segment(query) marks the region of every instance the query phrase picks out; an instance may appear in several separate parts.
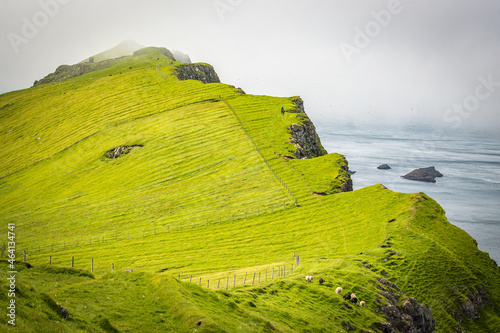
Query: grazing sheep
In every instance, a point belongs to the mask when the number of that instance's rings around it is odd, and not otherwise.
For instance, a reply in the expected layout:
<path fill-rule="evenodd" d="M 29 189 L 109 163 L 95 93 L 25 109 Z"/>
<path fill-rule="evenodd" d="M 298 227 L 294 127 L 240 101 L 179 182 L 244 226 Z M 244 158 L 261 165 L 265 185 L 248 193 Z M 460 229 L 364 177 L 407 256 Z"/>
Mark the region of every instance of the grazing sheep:
<path fill-rule="evenodd" d="M 313 276 L 306 276 L 306 281 L 308 282 L 312 282 L 313 278 Z"/>
<path fill-rule="evenodd" d="M 342 288 L 341 287 L 337 287 L 335 291 L 336 293 L 341 295 L 342 293 Z"/>
<path fill-rule="evenodd" d="M 351 295 L 349 294 L 347 294 L 343 296 L 343 299 L 346 300 L 346 301 L 351 299 Z"/>
<path fill-rule="evenodd" d="M 357 298 L 355 294 L 351 294 L 351 297 L 350 302 L 355 303 L 357 302 Z"/>
<path fill-rule="evenodd" d="M 319 278 L 318 282 L 320 283 L 318 284 L 322 284 L 326 281 L 322 278 Z"/>
<path fill-rule="evenodd" d="M 360 306 L 364 307 L 365 305 L 365 301 L 361 301 L 360 304 Z"/>

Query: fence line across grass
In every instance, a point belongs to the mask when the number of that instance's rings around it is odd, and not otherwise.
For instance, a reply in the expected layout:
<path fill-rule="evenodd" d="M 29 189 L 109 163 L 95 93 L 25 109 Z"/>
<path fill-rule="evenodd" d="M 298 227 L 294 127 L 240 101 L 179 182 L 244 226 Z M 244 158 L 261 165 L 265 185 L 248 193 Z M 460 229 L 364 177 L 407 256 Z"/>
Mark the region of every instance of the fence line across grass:
<path fill-rule="evenodd" d="M 195 283 L 208 289 L 223 289 L 227 290 L 231 288 L 257 285 L 263 283 L 290 276 L 297 272 L 297 264 L 284 264 L 272 264 L 265 269 L 262 268 L 257 270 L 245 269 L 245 272 L 227 274 L 223 272 L 211 272 L 211 269 L 208 274 L 195 275 L 188 272 L 179 272 L 174 275 L 177 279 L 186 282 Z M 99 265 L 99 261 L 91 257 L 78 260 L 79 263 L 78 268 L 90 271 L 92 274 L 96 273 L 103 274 L 116 271 L 131 273 L 135 271 L 126 266 L 122 267 L 116 266 L 114 262 L 105 266 Z M 75 256 L 71 256 L 71 261 L 64 261 L 49 254 L 46 264 L 51 266 L 75 268 Z M 26 262 L 26 253 L 24 253 L 23 261 Z"/>
<path fill-rule="evenodd" d="M 249 272 L 248 271 L 243 274 L 220 274 L 220 277 L 200 276 L 189 275 L 185 273 L 178 273 L 177 278 L 180 280 L 197 284 L 208 289 L 223 289 L 227 290 L 230 288 L 240 287 L 257 285 L 261 283 L 265 283 L 273 280 L 293 275 L 294 273 L 294 264 L 289 265 L 278 265 L 268 269 Z"/>

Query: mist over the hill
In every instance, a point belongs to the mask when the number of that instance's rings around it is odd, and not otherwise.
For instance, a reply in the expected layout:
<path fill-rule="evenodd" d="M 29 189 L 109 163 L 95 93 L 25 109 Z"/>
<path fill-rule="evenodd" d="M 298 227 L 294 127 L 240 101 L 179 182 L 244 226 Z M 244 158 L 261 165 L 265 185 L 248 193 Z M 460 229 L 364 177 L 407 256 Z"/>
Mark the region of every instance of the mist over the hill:
<path fill-rule="evenodd" d="M 318 1 L 245 1 L 241 0 L 181 1 L 98 1 L 42 0 L 29 2 L 2 0 L 0 4 L 0 49 L 0 93 L 26 88 L 62 64 L 73 64 L 130 39 L 147 46 L 162 46 L 187 53 L 193 62 L 202 61 L 213 65 L 223 82 L 241 87 L 248 93 L 281 96 L 299 95 L 304 99 L 306 110 L 315 123 L 336 121 L 360 123 L 397 124 L 410 122 L 457 130 L 473 127 L 498 129 L 500 122 L 500 3 L 496 1 L 421 1 L 375 0 L 322 2 Z"/>

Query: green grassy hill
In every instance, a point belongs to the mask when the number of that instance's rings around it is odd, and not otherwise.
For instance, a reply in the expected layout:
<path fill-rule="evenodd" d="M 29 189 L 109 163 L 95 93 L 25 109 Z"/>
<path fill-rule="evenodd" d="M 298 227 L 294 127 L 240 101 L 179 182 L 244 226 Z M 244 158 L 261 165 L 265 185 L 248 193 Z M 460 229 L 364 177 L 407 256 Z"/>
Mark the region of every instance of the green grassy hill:
<path fill-rule="evenodd" d="M 327 154 L 315 136 L 314 127 L 301 108 L 301 99 L 249 95 L 231 85 L 177 79 L 179 65 L 157 48 L 147 48 L 133 55 L 113 60 L 67 79 L 53 75 L 35 87 L 0 95 L 0 216 L 7 240 L 7 226 L 15 224 L 16 248 L 16 327 L 9 326 L 7 316 L 0 316 L 0 325 L 12 331 L 23 329 L 30 332 L 337 332 L 355 330 L 359 332 L 404 331 L 433 329 L 437 332 L 500 332 L 500 270 L 487 254 L 479 251 L 471 236 L 447 222 L 442 208 L 424 193 L 408 194 L 397 193 L 378 185 L 351 192 L 347 162 L 341 154 Z M 3 303 L 9 303 L 8 262 L 4 261 L 0 272 Z M 334 290 L 339 286 L 367 304 L 347 303 Z M 214 71 L 208 64 L 194 64 L 189 73 Z M 69 321 L 61 320 L 56 301 L 70 312 Z M 23 250 L 28 254 L 29 270 L 23 262 Z M 312 283 L 304 281 L 306 275 L 315 276 Z M 308 158 L 296 159 L 305 151 Z M 126 153 L 110 159 L 117 151 Z"/>

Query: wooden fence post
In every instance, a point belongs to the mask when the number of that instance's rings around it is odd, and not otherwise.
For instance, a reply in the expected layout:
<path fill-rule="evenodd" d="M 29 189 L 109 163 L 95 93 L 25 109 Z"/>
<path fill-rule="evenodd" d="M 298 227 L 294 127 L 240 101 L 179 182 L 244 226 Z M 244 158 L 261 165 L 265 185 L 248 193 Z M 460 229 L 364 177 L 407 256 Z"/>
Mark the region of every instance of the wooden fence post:
<path fill-rule="evenodd" d="M 72 256 L 72 264 L 71 266 L 73 269 L 74 265 L 74 256 Z"/>
<path fill-rule="evenodd" d="M 190 279 L 189 281 L 191 284 L 192 276 L 193 275 L 190 275 Z"/>
<path fill-rule="evenodd" d="M 199 279 L 199 284 L 201 287 L 201 276 Z"/>
<path fill-rule="evenodd" d="M 112 269 L 114 272 L 114 263 L 112 263 Z"/>
<path fill-rule="evenodd" d="M 228 290 L 228 286 L 229 276 L 227 276 L 226 285 L 226 292 Z"/>
<path fill-rule="evenodd" d="M 23 253 L 23 261 L 26 262 L 26 250 L 24 250 Z"/>
<path fill-rule="evenodd" d="M 272 269 L 272 275 L 271 279 L 274 279 L 274 266 Z"/>
<path fill-rule="evenodd" d="M 245 274 L 244 281 L 243 285 L 245 285 L 246 280 L 247 276 L 247 271 Z"/>
<path fill-rule="evenodd" d="M 219 288 L 220 282 L 220 278 L 218 281 L 217 288 L 218 290 Z"/>
<path fill-rule="evenodd" d="M 49 265 L 51 265 L 51 258 L 52 256 L 50 254 L 49 259 Z"/>
<path fill-rule="evenodd" d="M 252 285 L 254 285 L 255 279 L 255 277 L 256 273 L 254 272 L 252 283 Z"/>
<path fill-rule="evenodd" d="M 235 287 L 236 277 L 236 273 L 234 276 L 233 285 L 233 289 Z"/>
<path fill-rule="evenodd" d="M 207 280 L 207 290 L 209 287 L 209 280 Z"/>

